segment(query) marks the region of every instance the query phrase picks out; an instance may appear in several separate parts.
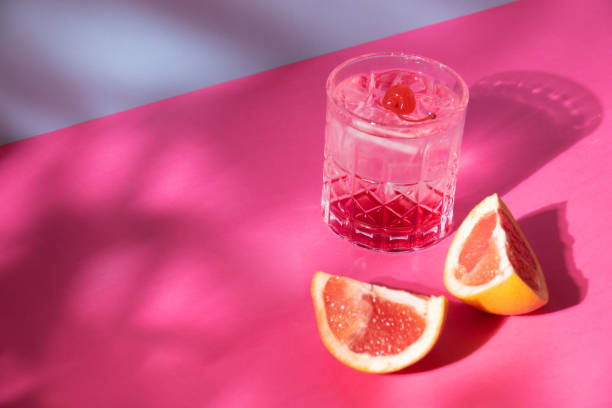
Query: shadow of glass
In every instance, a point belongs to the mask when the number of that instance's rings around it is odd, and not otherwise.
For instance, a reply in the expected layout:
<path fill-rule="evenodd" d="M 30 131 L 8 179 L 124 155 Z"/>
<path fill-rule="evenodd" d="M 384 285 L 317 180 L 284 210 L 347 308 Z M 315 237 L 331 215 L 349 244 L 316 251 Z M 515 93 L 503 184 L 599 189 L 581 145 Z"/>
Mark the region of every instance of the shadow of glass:
<path fill-rule="evenodd" d="M 479 80 L 470 89 L 471 97 L 465 130 L 457 186 L 455 213 L 457 220 L 462 220 L 473 206 L 492 193 L 504 194 L 528 177 L 550 160 L 593 131 L 601 123 L 603 108 L 596 95 L 582 85 L 567 78 L 545 72 L 525 71 L 512 71 L 497 73 Z"/>
<path fill-rule="evenodd" d="M 588 290 L 588 281 L 575 263 L 573 255 L 573 247 L 574 239 L 569 233 L 566 218 L 566 210 L 567 204 L 564 202 L 545 207 L 520 219 L 518 223 L 529 241 L 541 264 L 546 278 L 550 296 L 549 303 L 542 308 L 531 313 L 536 314 L 550 313 L 577 305 L 585 298 Z"/>
<path fill-rule="evenodd" d="M 481 312 L 468 305 L 461 302 L 449 301 L 446 322 L 438 341 L 430 353 L 417 363 L 398 372 L 395 374 L 404 374 L 430 371 L 450 364 L 460 360 L 470 355 L 490 340 L 506 321 L 507 317 L 489 314 Z"/>

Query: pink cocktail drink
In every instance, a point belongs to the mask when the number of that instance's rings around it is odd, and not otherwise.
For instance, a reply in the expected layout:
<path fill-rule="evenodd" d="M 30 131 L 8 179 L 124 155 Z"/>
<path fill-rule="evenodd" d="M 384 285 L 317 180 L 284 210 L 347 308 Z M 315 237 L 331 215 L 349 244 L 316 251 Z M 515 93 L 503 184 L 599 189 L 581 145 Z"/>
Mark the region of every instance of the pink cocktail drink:
<path fill-rule="evenodd" d="M 425 247 L 438 241 L 448 233 L 452 222 L 456 174 L 468 95 L 467 87 L 461 78 L 446 66 L 431 60 L 416 56 L 383 54 L 365 56 L 348 61 L 334 70 L 327 81 L 328 98 L 322 207 L 324 219 L 333 231 L 357 245 L 387 251 L 407 251 Z M 398 103 L 389 100 L 390 96 L 398 98 L 398 90 L 407 98 Z"/>

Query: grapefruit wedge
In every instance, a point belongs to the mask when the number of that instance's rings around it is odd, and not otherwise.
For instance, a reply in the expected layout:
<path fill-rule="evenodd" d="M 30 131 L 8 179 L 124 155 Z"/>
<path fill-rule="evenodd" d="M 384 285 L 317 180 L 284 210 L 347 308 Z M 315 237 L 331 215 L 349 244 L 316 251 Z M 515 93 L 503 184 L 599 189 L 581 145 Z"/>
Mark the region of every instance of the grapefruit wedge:
<path fill-rule="evenodd" d="M 496 193 L 486 198 L 471 211 L 458 229 L 449 249 L 445 264 L 444 279 L 445 285 L 450 293 L 467 303 L 486 312 L 502 315 L 514 315 L 527 313 L 539 308 L 548 302 L 548 292 L 546 282 L 540 265 L 535 254 L 506 205 L 502 201 Z"/>
<path fill-rule="evenodd" d="M 426 355 L 437 341 L 446 315 L 447 302 L 445 297 L 427 296 L 416 295 L 405 291 L 391 289 L 317 271 L 312 279 L 311 292 L 319 333 L 325 347 L 341 362 L 357 370 L 372 373 L 385 373 L 399 370 L 416 362 Z"/>

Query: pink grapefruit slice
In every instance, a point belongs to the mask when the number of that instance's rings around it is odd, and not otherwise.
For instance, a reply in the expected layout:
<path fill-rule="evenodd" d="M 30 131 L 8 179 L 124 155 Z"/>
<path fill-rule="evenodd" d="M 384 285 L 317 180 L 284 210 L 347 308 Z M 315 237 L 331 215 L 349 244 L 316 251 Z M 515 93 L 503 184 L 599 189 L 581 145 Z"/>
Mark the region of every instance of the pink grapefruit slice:
<path fill-rule="evenodd" d="M 312 279 L 311 292 L 319 333 L 323 343 L 330 353 L 343 363 L 358 370 L 371 373 L 385 373 L 399 370 L 416 362 L 425 356 L 437 341 L 446 315 L 447 302 L 445 297 L 415 295 L 410 292 L 392 289 L 322 272 L 316 272 Z"/>
<path fill-rule="evenodd" d="M 486 198 L 471 211 L 458 229 L 452 242 L 446 259 L 444 275 L 445 286 L 452 295 L 477 308 L 490 313 L 502 315 L 516 315 L 530 312 L 547 304 L 549 296 L 544 275 L 538 259 L 508 208 L 496 193 Z"/>

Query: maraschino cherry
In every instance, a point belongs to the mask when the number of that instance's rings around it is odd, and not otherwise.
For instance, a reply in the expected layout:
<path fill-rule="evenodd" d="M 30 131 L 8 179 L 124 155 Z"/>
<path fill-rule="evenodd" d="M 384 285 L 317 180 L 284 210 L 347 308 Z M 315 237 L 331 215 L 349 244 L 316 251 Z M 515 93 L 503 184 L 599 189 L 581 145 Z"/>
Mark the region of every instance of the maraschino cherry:
<path fill-rule="evenodd" d="M 399 84 L 393 86 L 388 89 L 382 101 L 382 105 L 386 108 L 397 114 L 402 119 L 411 122 L 419 122 L 431 119 L 435 119 L 436 115 L 430 112 L 426 117 L 418 119 L 413 119 L 405 117 L 416 109 L 416 99 L 413 91 L 409 87 Z"/>

